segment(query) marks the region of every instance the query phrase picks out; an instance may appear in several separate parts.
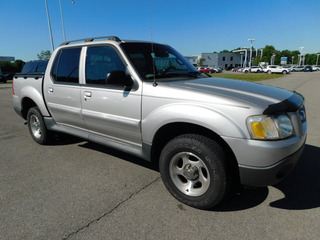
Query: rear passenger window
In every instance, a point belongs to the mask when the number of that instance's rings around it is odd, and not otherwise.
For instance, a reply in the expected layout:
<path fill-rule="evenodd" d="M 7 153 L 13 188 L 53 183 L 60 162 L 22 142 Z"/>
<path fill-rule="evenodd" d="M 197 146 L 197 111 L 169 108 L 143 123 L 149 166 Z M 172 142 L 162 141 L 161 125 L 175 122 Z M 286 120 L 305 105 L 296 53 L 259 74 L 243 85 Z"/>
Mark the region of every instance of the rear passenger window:
<path fill-rule="evenodd" d="M 79 63 L 81 48 L 72 48 L 68 49 L 65 49 L 60 52 L 57 56 L 54 63 L 53 68 L 52 76 L 55 82 L 72 83 L 79 83 Z"/>
<path fill-rule="evenodd" d="M 119 56 L 115 49 L 111 47 L 107 46 L 100 46 L 96 47 L 88 47 L 87 51 L 86 64 L 86 84 L 105 84 L 106 78 L 108 74 L 112 71 L 125 71 L 126 67 Z"/>

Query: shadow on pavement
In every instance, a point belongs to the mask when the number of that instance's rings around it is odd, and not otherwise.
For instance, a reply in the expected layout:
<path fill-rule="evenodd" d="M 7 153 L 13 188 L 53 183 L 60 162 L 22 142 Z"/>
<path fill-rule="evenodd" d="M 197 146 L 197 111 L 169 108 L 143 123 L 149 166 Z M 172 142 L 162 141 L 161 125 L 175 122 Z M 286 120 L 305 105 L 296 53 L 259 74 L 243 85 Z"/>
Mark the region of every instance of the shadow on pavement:
<path fill-rule="evenodd" d="M 113 156 L 125 161 L 130 162 L 155 171 L 159 171 L 159 169 L 158 164 L 157 164 L 153 162 L 149 162 L 133 155 L 120 151 L 105 146 L 90 142 L 86 142 L 78 145 L 81 147 L 97 151 Z"/>
<path fill-rule="evenodd" d="M 306 144 L 304 152 L 300 160 L 295 167 L 293 171 L 286 180 L 273 187 L 275 187 L 284 193 L 285 197 L 282 199 L 270 203 L 270 207 L 292 210 L 300 210 L 311 209 L 320 207 L 320 148 Z"/>
<path fill-rule="evenodd" d="M 276 188 L 280 190 L 285 196 L 284 198 L 270 203 L 270 206 L 276 208 L 292 210 L 300 210 L 316 208 L 320 207 L 320 148 L 310 145 L 306 145 L 302 156 L 291 174 L 282 182 L 274 186 Z M 230 196 L 212 210 L 224 212 L 231 211 L 238 211 L 248 209 L 259 205 L 265 201 L 269 193 L 268 187 L 264 187 L 265 188 L 240 189 L 237 194 Z M 62 135 L 59 134 L 55 145 L 79 143 L 79 146 L 85 148 L 101 152 L 155 171 L 159 171 L 158 164 L 146 161 L 142 159 L 126 153 L 91 142 L 83 142 L 82 139 L 62 134 Z"/>
<path fill-rule="evenodd" d="M 287 178 L 277 185 L 273 186 L 281 191 L 285 196 L 284 198 L 270 203 L 271 207 L 289 210 L 303 210 L 316 208 L 320 207 L 320 153 L 320 148 L 310 145 L 306 145 L 302 156 L 292 172 Z M 262 203 L 267 197 L 269 193 L 268 188 L 248 189 L 242 189 L 240 193 L 227 199 L 215 208 L 212 211 L 236 211 L 248 209 L 256 206 Z"/>
<path fill-rule="evenodd" d="M 84 141 L 83 139 L 70 135 L 62 133 L 54 132 L 53 136 L 51 138 L 49 145 L 56 146 L 65 145 L 69 145 L 79 143 Z"/>

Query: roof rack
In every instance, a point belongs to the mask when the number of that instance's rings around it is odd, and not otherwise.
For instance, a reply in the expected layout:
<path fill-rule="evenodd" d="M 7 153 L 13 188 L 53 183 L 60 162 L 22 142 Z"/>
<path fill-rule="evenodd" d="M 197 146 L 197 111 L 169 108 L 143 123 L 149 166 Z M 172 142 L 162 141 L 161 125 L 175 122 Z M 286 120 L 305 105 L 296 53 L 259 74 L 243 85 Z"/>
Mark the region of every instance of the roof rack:
<path fill-rule="evenodd" d="M 103 37 L 98 37 L 88 38 L 75 40 L 69 41 L 67 41 L 61 44 L 60 46 L 69 45 L 70 43 L 77 42 L 91 42 L 98 39 L 107 39 L 113 41 L 119 42 L 121 41 L 118 37 L 114 36 L 105 36 Z"/>

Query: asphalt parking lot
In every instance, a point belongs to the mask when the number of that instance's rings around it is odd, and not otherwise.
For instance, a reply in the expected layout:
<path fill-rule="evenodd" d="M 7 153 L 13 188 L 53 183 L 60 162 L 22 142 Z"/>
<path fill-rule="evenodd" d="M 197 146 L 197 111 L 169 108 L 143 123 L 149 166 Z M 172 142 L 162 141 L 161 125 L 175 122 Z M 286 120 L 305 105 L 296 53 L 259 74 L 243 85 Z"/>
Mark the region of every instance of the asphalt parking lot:
<path fill-rule="evenodd" d="M 1 117 L 0 136 L 0 239 L 174 239 L 316 239 L 320 239 L 320 133 L 319 129 L 320 113 L 319 103 L 320 97 L 320 71 L 310 73 L 293 73 L 280 78 L 264 81 L 263 83 L 281 87 L 300 92 L 305 96 L 308 119 L 308 136 L 307 143 L 303 156 L 290 176 L 277 186 L 246 190 L 226 201 L 219 207 L 211 211 L 205 211 L 194 209 L 180 203 L 169 194 L 161 181 L 157 166 L 126 154 L 69 136 L 58 135 L 55 144 L 48 146 L 40 146 L 33 141 L 23 120 L 12 109 L 11 84 L 0 84 L 0 113 Z"/>

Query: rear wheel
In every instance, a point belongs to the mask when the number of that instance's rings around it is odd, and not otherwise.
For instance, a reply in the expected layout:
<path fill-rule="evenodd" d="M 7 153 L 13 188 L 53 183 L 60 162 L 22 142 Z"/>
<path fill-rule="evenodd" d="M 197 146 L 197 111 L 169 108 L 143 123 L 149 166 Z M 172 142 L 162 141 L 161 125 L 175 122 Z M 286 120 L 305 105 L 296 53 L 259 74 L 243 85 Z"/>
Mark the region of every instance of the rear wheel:
<path fill-rule="evenodd" d="M 287 71 L 283 71 L 282 74 L 285 74 L 283 75 L 287 74 Z"/>
<path fill-rule="evenodd" d="M 164 148 L 160 157 L 159 167 L 162 179 L 169 192 L 178 200 L 190 206 L 202 209 L 206 209 L 211 208 L 219 203 L 226 194 L 227 185 L 225 155 L 221 146 L 211 139 L 199 135 L 191 134 L 179 136 L 170 141 Z"/>
<path fill-rule="evenodd" d="M 43 117 L 38 107 L 33 107 L 29 109 L 27 116 L 27 122 L 29 130 L 30 133 L 35 142 L 44 145 L 48 143 L 51 135 L 51 132 L 48 131 L 45 125 Z"/>

